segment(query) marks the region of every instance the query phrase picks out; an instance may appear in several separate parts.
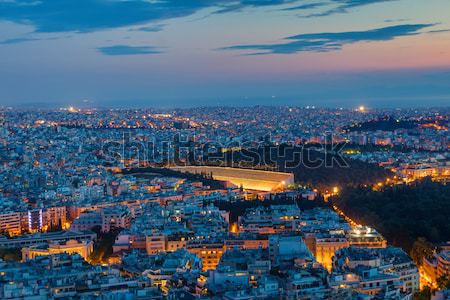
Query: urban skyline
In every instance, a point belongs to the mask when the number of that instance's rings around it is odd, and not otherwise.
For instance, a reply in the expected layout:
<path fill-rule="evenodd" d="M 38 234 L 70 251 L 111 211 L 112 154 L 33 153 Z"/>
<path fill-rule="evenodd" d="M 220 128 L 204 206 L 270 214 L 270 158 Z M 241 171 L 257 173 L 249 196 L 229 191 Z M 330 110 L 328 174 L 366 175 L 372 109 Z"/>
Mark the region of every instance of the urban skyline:
<path fill-rule="evenodd" d="M 0 108 L 0 299 L 28 298 L 41 299 L 75 298 L 136 299 L 262 299 L 397 300 L 446 299 L 450 294 L 450 252 L 448 218 L 450 206 L 449 108 L 375 109 L 362 106 L 355 109 L 336 109 L 313 107 L 257 106 L 253 107 L 212 107 L 177 109 L 99 109 L 71 107 L 52 109 L 30 109 Z"/>

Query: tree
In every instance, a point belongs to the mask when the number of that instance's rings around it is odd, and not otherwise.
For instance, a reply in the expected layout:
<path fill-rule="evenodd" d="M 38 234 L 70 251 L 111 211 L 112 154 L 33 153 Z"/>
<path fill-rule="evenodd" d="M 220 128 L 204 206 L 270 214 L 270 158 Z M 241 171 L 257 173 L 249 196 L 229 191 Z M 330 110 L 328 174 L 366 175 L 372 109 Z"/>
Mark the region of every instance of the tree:
<path fill-rule="evenodd" d="M 418 266 L 421 266 L 424 258 L 433 255 L 434 250 L 434 246 L 425 239 L 427 238 L 419 237 L 414 243 L 410 252 L 411 257 L 415 262 Z"/>
<path fill-rule="evenodd" d="M 6 261 L 20 261 L 22 257 L 21 249 L 19 248 L 3 248 L 5 249 L 0 249 L 0 258 Z"/>
<path fill-rule="evenodd" d="M 431 293 L 431 288 L 427 286 L 425 286 L 422 291 L 415 293 L 413 297 L 413 300 L 430 300 L 432 292 Z"/>
<path fill-rule="evenodd" d="M 437 279 L 437 284 L 439 289 L 443 290 L 444 289 L 450 289 L 450 275 L 443 275 Z"/>
<path fill-rule="evenodd" d="M 424 256 L 432 254 L 433 247 L 430 243 L 436 244 L 447 240 L 450 235 L 450 222 L 447 221 L 450 214 L 450 186 L 425 179 L 406 185 L 386 186 L 379 190 L 374 190 L 370 187 L 344 187 L 339 195 L 330 200 L 348 216 L 358 223 L 374 227 L 387 239 L 389 243 L 402 248 L 409 252 L 413 249 L 413 243 L 421 237 L 427 239 L 418 242 L 412 255 L 415 261 L 420 264 Z"/>
<path fill-rule="evenodd" d="M 110 231 L 105 233 L 99 232 L 97 241 L 94 246 L 94 250 L 91 254 L 88 261 L 93 264 L 103 263 L 107 262 L 107 260 L 112 253 L 113 249 L 112 250 L 116 238 L 119 234 L 121 230 L 120 228 L 115 228 Z"/>

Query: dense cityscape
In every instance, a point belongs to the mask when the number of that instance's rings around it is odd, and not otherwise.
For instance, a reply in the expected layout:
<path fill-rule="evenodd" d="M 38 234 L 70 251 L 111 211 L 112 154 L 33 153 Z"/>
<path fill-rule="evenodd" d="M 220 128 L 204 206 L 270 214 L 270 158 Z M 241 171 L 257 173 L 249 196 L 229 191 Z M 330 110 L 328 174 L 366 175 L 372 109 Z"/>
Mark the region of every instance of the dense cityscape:
<path fill-rule="evenodd" d="M 0 299 L 308 299 L 447 299 L 450 294 L 450 263 L 449 192 L 450 165 L 449 108 L 377 109 L 361 106 L 352 109 L 284 106 L 210 107 L 179 109 L 100 109 L 71 107 L 55 109 L 23 109 L 3 107 L 0 111 Z"/>
<path fill-rule="evenodd" d="M 375 300 L 450 300 L 450 0 L 0 0 L 0 300 Z"/>

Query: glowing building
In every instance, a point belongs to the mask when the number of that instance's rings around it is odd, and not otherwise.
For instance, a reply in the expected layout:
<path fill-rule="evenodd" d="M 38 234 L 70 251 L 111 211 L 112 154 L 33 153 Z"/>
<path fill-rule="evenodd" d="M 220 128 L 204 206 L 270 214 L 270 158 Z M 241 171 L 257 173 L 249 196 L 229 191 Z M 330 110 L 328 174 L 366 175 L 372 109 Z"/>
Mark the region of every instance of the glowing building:
<path fill-rule="evenodd" d="M 387 242 L 382 235 L 375 230 L 369 227 L 361 226 L 356 226 L 350 230 L 347 234 L 347 238 L 350 246 L 366 248 L 387 248 Z"/>
<path fill-rule="evenodd" d="M 78 254 L 86 260 L 93 251 L 93 241 L 89 240 L 81 241 L 73 240 L 64 241 L 51 243 L 45 243 L 22 248 L 22 261 L 26 261 L 34 258 L 38 256 L 42 256 L 63 253 L 74 254 Z"/>
<path fill-rule="evenodd" d="M 237 187 L 242 187 L 245 189 L 261 191 L 270 191 L 282 189 L 288 185 L 294 183 L 294 175 L 290 173 L 268 171 L 222 167 L 194 166 L 188 166 L 186 167 L 174 167 L 170 168 L 178 171 L 199 174 L 211 174 L 214 179 L 217 180 L 226 181 L 231 183 Z"/>

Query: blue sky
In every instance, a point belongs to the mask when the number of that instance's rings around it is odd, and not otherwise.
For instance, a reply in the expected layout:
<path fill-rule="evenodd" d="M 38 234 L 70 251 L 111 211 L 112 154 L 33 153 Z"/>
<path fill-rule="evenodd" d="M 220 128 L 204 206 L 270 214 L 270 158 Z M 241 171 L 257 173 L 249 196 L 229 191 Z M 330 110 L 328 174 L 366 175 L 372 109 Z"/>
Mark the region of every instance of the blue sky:
<path fill-rule="evenodd" d="M 249 105 L 262 104 L 340 106 L 411 106 L 450 105 L 450 4 L 448 0 L 160 0 L 0 0 L 0 105 L 37 106 L 90 105 L 94 106 L 135 107 L 144 106 L 161 107 L 211 105 Z"/>

